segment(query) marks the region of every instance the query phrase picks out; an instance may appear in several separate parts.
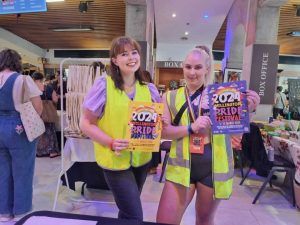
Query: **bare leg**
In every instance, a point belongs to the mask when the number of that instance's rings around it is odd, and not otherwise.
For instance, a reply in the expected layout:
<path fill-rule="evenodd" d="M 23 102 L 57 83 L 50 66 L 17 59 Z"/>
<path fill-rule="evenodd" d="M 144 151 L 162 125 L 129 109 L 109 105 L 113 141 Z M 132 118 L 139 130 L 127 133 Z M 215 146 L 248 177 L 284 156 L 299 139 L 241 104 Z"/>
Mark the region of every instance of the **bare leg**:
<path fill-rule="evenodd" d="M 157 213 L 157 222 L 161 223 L 180 224 L 183 215 L 187 207 L 192 199 L 195 192 L 195 185 L 191 185 L 191 187 L 187 188 L 181 185 L 168 181 L 166 181 L 160 200 Z"/>
<path fill-rule="evenodd" d="M 220 200 L 214 200 L 213 197 L 213 189 L 198 182 L 196 186 L 197 194 L 195 205 L 196 211 L 196 225 L 213 225 L 214 223 L 214 217 L 217 207 L 219 204 Z"/>

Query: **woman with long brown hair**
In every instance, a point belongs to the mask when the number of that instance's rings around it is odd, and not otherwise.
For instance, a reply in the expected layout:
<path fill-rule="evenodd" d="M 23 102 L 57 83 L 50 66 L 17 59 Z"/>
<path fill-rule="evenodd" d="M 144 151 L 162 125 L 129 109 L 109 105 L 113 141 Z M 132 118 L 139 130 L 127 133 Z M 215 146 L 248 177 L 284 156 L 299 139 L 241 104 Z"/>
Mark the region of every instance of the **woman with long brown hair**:
<path fill-rule="evenodd" d="M 128 121 L 128 105 L 130 101 L 159 102 L 160 100 L 159 94 L 153 83 L 144 84 L 140 67 L 140 46 L 136 41 L 128 37 L 120 37 L 113 40 L 110 51 L 110 65 L 111 75 L 98 80 L 87 95 L 83 104 L 84 112 L 80 125 L 82 131 L 94 141 L 94 147 L 97 164 L 103 169 L 106 181 L 114 196 L 114 198 L 119 209 L 119 218 L 130 219 L 143 220 L 143 214 L 140 196 L 147 174 L 152 154 L 138 151 L 133 152 L 125 151 L 128 147 L 128 141 L 125 137 L 126 129 Z"/>

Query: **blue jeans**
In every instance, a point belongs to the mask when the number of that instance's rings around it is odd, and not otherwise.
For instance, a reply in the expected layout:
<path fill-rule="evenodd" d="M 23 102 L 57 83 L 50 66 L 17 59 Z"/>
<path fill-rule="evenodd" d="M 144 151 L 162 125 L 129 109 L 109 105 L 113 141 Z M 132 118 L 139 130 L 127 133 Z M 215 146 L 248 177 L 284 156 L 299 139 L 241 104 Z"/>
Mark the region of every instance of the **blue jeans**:
<path fill-rule="evenodd" d="M 118 218 L 129 219 L 133 219 L 141 221 L 143 220 L 143 212 L 140 197 L 141 192 L 146 179 L 150 164 L 149 162 L 145 165 L 140 167 L 134 168 L 136 167 L 130 167 L 129 169 L 121 171 L 117 171 L 103 170 L 105 179 L 109 187 L 113 194 L 114 198 L 119 210 Z"/>
<path fill-rule="evenodd" d="M 9 116 L 7 115 L 0 115 L 0 188 L 0 214 L 10 214 L 17 215 L 29 212 L 32 208 L 32 197 L 33 187 L 32 189 L 35 160 L 36 140 L 32 142 L 28 141 L 25 131 L 23 130 L 22 123 L 19 117 L 14 115 Z"/>

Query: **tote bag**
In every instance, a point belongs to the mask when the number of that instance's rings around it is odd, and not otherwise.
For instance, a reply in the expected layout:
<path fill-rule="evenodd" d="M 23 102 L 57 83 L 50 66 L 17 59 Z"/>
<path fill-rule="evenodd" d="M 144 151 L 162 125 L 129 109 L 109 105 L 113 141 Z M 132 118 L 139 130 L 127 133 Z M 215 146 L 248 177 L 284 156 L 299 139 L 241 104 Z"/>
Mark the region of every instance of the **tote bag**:
<path fill-rule="evenodd" d="M 22 90 L 23 102 L 20 106 L 19 104 L 19 109 L 21 120 L 27 136 L 28 140 L 31 142 L 41 135 L 45 132 L 45 127 L 44 123 L 34 108 L 30 100 L 26 100 L 25 98 L 25 94 L 28 93 L 28 87 L 26 82 L 26 78 L 27 77 L 23 76 L 23 85 Z"/>
<path fill-rule="evenodd" d="M 57 123 L 58 119 L 57 111 L 56 108 L 56 104 L 55 106 L 52 100 L 47 100 L 47 98 L 46 96 L 46 100 L 42 100 L 43 106 L 43 111 L 41 115 L 41 117 L 44 122 L 51 123 Z"/>

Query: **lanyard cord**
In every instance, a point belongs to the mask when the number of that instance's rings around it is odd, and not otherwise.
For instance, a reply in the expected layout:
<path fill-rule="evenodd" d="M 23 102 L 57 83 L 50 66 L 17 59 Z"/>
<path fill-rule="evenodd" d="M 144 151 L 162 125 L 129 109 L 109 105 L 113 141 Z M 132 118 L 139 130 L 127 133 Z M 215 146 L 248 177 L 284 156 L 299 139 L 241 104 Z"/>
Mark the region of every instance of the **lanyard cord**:
<path fill-rule="evenodd" d="M 185 95 L 188 106 L 188 110 L 190 117 L 190 118 L 194 123 L 196 119 L 197 119 L 193 109 L 191 100 L 188 94 L 188 91 L 186 86 L 185 88 Z M 202 97 L 203 97 L 202 93 L 204 88 L 203 87 L 203 86 L 200 88 L 201 90 L 200 96 L 201 95 L 199 100 L 198 117 L 201 115 L 202 109 Z"/>

